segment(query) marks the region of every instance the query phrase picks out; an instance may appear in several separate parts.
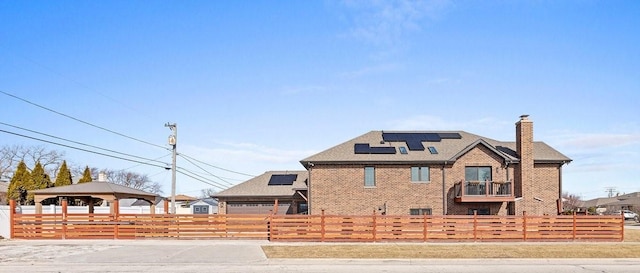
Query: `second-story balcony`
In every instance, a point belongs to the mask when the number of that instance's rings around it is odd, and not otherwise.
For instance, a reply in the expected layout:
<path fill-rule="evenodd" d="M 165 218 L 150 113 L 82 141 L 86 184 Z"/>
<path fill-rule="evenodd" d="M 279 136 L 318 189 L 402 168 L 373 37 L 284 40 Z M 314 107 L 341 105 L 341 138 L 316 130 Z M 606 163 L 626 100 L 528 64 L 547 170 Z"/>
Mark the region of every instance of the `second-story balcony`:
<path fill-rule="evenodd" d="M 515 200 L 514 191 L 514 183 L 511 181 L 462 181 L 455 184 L 455 202 L 498 202 L 513 201 Z"/>

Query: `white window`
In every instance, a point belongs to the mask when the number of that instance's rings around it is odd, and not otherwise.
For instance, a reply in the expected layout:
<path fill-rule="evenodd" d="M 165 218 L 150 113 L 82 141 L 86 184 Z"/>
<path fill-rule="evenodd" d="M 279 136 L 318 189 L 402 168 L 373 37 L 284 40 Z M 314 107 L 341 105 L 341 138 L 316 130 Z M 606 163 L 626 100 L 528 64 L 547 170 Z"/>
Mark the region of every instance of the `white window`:
<path fill-rule="evenodd" d="M 430 172 L 429 167 L 411 167 L 411 181 L 414 182 L 429 182 L 430 180 Z"/>
<path fill-rule="evenodd" d="M 375 175 L 375 167 L 365 167 L 364 170 L 364 178 L 365 176 L 364 182 L 364 186 L 367 187 L 374 187 L 376 186 Z"/>

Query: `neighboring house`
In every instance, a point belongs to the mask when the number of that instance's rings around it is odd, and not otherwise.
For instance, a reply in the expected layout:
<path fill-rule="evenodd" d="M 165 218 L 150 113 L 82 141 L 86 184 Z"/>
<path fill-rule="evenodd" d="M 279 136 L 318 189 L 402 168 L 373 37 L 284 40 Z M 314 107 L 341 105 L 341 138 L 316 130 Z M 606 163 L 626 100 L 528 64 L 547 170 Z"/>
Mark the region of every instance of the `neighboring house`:
<path fill-rule="evenodd" d="M 301 164 L 309 171 L 308 189 L 309 209 L 310 214 L 320 214 L 322 210 L 329 214 L 367 215 L 374 213 L 384 213 L 392 215 L 413 214 L 434 214 L 443 215 L 468 214 L 521 215 L 525 212 L 532 215 L 556 215 L 561 211 L 562 175 L 562 166 L 570 162 L 569 158 L 543 142 L 533 141 L 533 122 L 524 114 L 516 124 L 515 142 L 499 141 L 461 131 L 438 131 L 404 132 L 372 131 L 302 160 Z M 242 194 L 248 196 L 257 193 L 252 189 L 245 189 Z"/>
<path fill-rule="evenodd" d="M 595 208 L 598 214 L 606 214 L 622 210 L 630 210 L 636 212 L 640 212 L 640 192 L 636 192 L 632 193 L 626 194 L 615 196 L 616 197 L 597 198 L 585 201 L 584 200 L 583 208 L 587 209 L 590 208 Z"/>
<path fill-rule="evenodd" d="M 0 205 L 4 205 L 7 204 L 8 200 L 7 195 L 8 197 L 8 193 L 9 181 L 7 181 L 0 179 Z"/>
<path fill-rule="evenodd" d="M 261 175 L 211 196 L 218 199 L 218 209 L 220 214 L 266 214 L 270 213 L 285 214 L 298 214 L 307 212 L 307 191 L 308 171 L 270 171 Z"/>
<path fill-rule="evenodd" d="M 148 201 L 144 200 L 137 200 L 130 204 L 131 207 L 148 207 L 152 204 Z M 153 204 L 154 205 L 158 208 L 164 208 L 166 200 L 166 198 L 164 197 L 159 196 L 155 198 Z"/>

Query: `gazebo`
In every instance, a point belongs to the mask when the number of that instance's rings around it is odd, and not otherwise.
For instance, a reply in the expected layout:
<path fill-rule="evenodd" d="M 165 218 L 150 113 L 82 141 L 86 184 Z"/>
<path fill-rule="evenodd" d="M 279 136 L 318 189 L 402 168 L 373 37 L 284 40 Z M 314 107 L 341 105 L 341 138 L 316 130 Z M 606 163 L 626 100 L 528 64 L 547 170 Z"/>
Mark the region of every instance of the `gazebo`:
<path fill-rule="evenodd" d="M 89 213 L 94 213 L 94 205 L 97 201 L 102 200 L 107 201 L 113 204 L 117 204 L 117 201 L 121 199 L 139 199 L 151 202 L 152 211 L 155 211 L 153 202 L 158 195 L 129 187 L 107 182 L 97 182 L 90 182 L 49 188 L 31 191 L 34 195 L 34 199 L 36 206 L 36 213 L 42 213 L 42 201 L 51 198 L 68 197 L 81 200 L 89 205 Z M 111 207 L 111 213 L 117 213 L 119 209 L 117 205 Z"/>

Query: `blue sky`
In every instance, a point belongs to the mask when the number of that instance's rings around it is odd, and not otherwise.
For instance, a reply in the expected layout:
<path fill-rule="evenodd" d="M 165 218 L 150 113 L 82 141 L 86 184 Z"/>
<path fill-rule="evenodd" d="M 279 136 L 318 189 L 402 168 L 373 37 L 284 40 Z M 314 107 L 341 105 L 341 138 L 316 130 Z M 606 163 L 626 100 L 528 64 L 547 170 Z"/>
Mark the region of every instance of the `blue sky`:
<path fill-rule="evenodd" d="M 302 170 L 299 160 L 372 130 L 462 130 L 499 140 L 514 141 L 515 123 L 521 114 L 529 114 L 534 123 L 534 139 L 548 143 L 575 161 L 564 168 L 564 189 L 588 199 L 606 195 L 605 188 L 614 187 L 622 193 L 640 191 L 640 36 L 640 2 L 634 1 L 0 1 L 0 90 L 99 126 L 164 147 L 170 132 L 164 123 L 178 123 L 178 152 L 218 167 L 255 175 L 271 170 Z M 1 94 L 0 121 L 68 139 L 147 158 L 170 162 L 169 151 L 100 130 Z M 1 144 L 41 145 L 66 152 L 66 159 L 75 164 L 145 173 L 164 186 L 164 193 L 170 193 L 171 174 L 166 170 L 56 146 L 0 132 Z M 178 165 L 224 185 L 237 184 L 249 177 L 199 164 L 202 169 L 178 157 Z M 212 186 L 178 174 L 178 192 L 193 195 Z M 0 125 L 0 129 L 24 134 L 18 129 Z"/>

